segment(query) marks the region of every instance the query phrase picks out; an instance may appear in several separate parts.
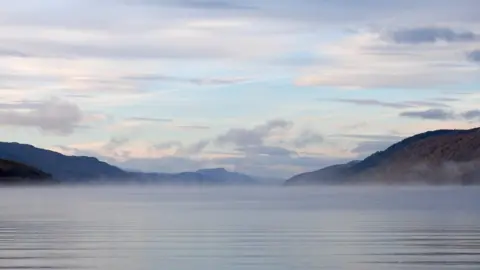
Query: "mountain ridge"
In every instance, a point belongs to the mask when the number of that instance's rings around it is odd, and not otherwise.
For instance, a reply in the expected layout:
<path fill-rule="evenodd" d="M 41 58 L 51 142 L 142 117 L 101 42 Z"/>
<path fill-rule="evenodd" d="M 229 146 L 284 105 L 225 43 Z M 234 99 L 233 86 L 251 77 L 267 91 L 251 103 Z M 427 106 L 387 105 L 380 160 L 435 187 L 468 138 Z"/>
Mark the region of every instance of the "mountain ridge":
<path fill-rule="evenodd" d="M 10 160 L 0 159 L 0 184 L 9 184 L 32 183 L 44 183 L 51 182 L 51 175 L 44 172 L 40 170 L 24 164 Z"/>
<path fill-rule="evenodd" d="M 466 130 L 456 129 L 446 129 L 429 131 L 412 136 L 392 145 L 383 151 L 379 151 L 358 162 L 335 165 L 312 172 L 300 174 L 289 179 L 284 183 L 288 185 L 331 184 L 335 185 L 342 184 L 420 184 L 443 185 L 449 184 L 460 185 L 480 184 L 480 158 L 480 127 Z"/>
<path fill-rule="evenodd" d="M 235 172 L 230 172 L 223 168 L 218 168 L 204 169 L 192 172 L 170 173 L 153 173 L 133 172 L 125 170 L 93 157 L 85 156 L 72 156 L 66 155 L 50 150 L 39 148 L 29 144 L 25 144 L 14 142 L 0 142 L 0 159 L 21 163 L 45 172 L 58 181 L 64 183 L 114 182 L 112 183 L 134 182 L 151 183 L 174 184 L 206 184 L 210 185 L 221 184 L 252 184 L 256 183 L 255 179 L 247 175 Z"/>

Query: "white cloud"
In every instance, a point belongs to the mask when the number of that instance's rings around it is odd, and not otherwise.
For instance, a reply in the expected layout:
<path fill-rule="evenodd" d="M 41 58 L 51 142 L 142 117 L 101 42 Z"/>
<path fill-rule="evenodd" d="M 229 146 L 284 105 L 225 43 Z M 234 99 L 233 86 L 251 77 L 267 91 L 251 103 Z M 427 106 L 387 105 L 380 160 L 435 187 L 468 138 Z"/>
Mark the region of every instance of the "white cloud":
<path fill-rule="evenodd" d="M 331 64 L 319 67 L 313 67 L 297 80 L 297 85 L 308 86 L 332 86 L 355 89 L 368 88 L 411 88 L 436 87 L 457 85 L 461 83 L 479 82 L 478 69 L 474 64 L 467 62 L 465 52 L 480 44 L 479 42 L 455 43 L 409 44 L 401 44 L 393 43 L 383 40 L 381 34 L 373 32 L 363 32 L 347 38 L 339 44 L 325 46 L 320 49 L 323 53 L 331 58 Z"/>
<path fill-rule="evenodd" d="M 52 99 L 40 103 L 36 103 L 26 106 L 27 108 L 19 110 L 14 110 L 8 109 L 0 110 L 0 125 L 9 126 L 13 126 L 34 127 L 39 129 L 44 132 L 62 135 L 68 135 L 74 132 L 75 129 L 78 128 L 83 118 L 83 113 L 77 105 L 70 102 L 58 99 Z"/>

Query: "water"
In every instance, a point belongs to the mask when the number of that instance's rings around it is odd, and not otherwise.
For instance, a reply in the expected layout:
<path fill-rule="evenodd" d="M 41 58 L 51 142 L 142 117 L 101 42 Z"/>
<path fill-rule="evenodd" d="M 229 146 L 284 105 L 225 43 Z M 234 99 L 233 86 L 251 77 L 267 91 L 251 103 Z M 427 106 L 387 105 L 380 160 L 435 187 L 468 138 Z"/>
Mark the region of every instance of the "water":
<path fill-rule="evenodd" d="M 480 269 L 480 189 L 476 188 L 280 188 L 198 188 L 132 187 L 58 187 L 54 188 L 0 188 L 0 269 L 193 269 L 197 270 L 226 269 L 236 270 L 245 269 L 279 270 L 286 269 L 410 269 Z"/>

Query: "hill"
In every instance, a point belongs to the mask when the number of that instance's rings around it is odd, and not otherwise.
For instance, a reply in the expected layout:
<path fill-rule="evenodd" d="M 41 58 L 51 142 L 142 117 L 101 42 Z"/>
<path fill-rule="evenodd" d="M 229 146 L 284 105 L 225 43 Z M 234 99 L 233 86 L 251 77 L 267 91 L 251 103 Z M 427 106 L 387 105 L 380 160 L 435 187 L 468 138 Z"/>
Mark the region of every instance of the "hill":
<path fill-rule="evenodd" d="M 32 167 L 16 162 L 8 160 L 0 159 L 0 184 L 7 184 L 30 183 L 42 183 L 51 181 L 51 175 Z"/>
<path fill-rule="evenodd" d="M 252 177 L 242 174 L 228 171 L 224 169 L 206 169 L 193 172 L 186 172 L 174 174 L 160 173 L 151 173 L 129 172 L 92 157 L 82 156 L 68 156 L 52 151 L 25 144 L 0 142 L 0 159 L 9 160 L 37 168 L 45 172 L 61 182 L 90 182 L 94 181 L 111 182 L 129 182 L 175 184 L 194 184 L 198 185 L 233 184 L 252 184 L 257 182 Z"/>
<path fill-rule="evenodd" d="M 258 182 L 253 178 L 244 174 L 234 172 L 230 172 L 222 168 L 216 168 L 214 169 L 204 169 L 193 172 L 171 173 L 135 173 L 134 181 L 145 183 L 156 183 L 168 185 L 244 185 L 257 184 Z"/>
<path fill-rule="evenodd" d="M 463 185 L 480 184 L 480 128 L 466 130 L 442 130 L 430 131 L 407 138 L 383 151 L 378 152 L 361 161 L 328 167 L 320 170 L 295 176 L 287 181 L 286 185 L 319 184 L 418 184 L 441 185 Z"/>
<path fill-rule="evenodd" d="M 0 158 L 14 161 L 35 167 L 49 174 L 58 179 L 67 180 L 81 180 L 90 179 L 113 178 L 124 178 L 128 176 L 128 173 L 116 167 L 92 157 L 78 156 L 67 156 L 53 151 L 37 148 L 33 146 L 25 144 L 0 142 Z"/>

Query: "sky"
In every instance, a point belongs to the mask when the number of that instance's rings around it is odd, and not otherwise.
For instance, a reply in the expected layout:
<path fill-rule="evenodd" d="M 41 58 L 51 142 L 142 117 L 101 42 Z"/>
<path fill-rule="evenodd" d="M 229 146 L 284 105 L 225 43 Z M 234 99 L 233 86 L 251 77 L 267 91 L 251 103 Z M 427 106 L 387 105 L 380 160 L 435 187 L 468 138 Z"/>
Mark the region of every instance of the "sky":
<path fill-rule="evenodd" d="M 330 165 L 363 158 L 404 138 L 427 130 L 472 128 L 480 125 L 480 1 L 476 0 L 231 0 L 19 0 L 0 2 L 0 113 L 1 141 L 26 143 L 70 155 L 89 155 L 130 170 L 156 172 L 177 172 L 220 167 L 257 176 L 286 178 L 298 173 L 315 170 Z"/>

